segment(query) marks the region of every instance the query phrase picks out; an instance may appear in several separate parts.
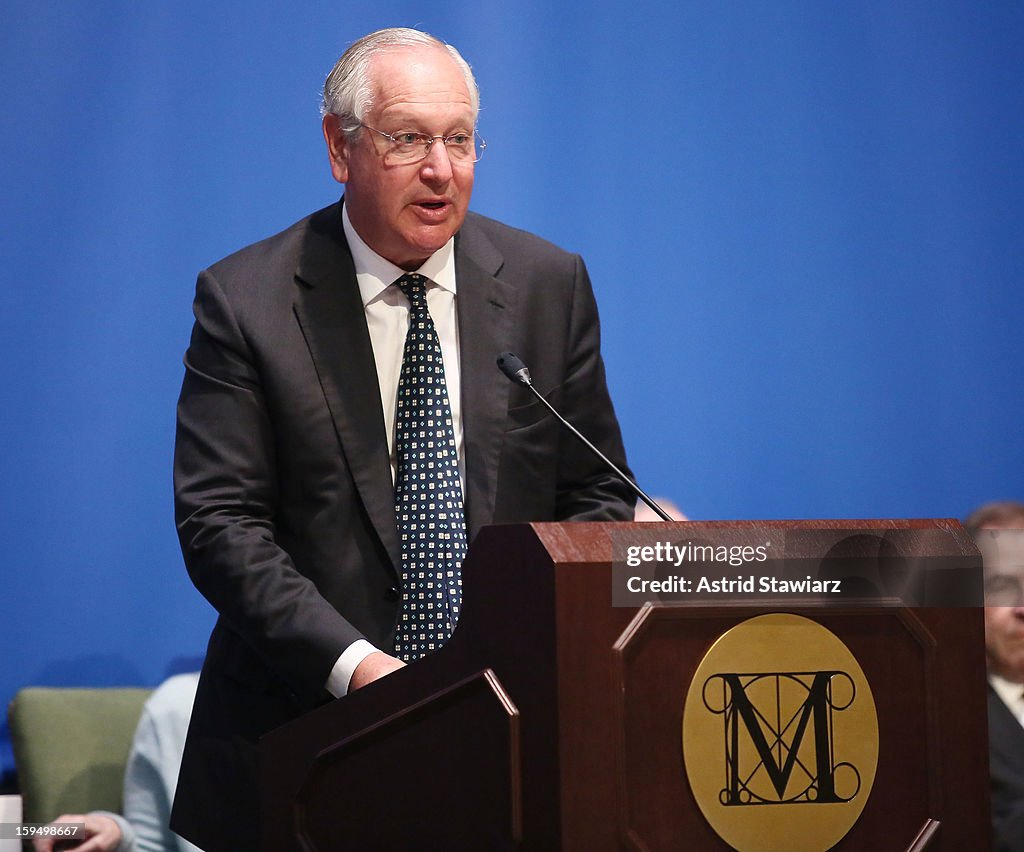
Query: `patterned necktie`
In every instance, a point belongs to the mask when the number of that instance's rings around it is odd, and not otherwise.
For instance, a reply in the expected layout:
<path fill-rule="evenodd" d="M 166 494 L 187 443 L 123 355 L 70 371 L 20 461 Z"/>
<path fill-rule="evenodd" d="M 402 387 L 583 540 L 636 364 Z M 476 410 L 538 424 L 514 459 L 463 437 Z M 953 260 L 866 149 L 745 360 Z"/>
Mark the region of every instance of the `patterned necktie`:
<path fill-rule="evenodd" d="M 439 648 L 448 640 L 457 622 L 461 603 L 461 566 L 466 550 L 466 535 L 455 439 L 439 340 L 426 303 L 426 278 L 410 273 L 395 281 L 410 301 L 410 315 L 397 398 L 395 449 L 397 460 L 395 496 L 397 525 L 402 551 L 402 605 L 395 640 L 395 655 L 410 662 Z"/>

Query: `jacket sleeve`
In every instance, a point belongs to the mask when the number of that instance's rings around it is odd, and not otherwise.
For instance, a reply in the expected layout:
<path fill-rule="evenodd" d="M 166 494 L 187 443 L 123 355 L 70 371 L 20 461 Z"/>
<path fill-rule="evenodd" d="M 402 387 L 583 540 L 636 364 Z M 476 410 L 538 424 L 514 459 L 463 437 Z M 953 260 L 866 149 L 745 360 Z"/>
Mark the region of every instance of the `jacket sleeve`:
<path fill-rule="evenodd" d="M 563 415 L 618 467 L 631 477 L 618 423 L 607 387 L 604 365 L 600 350 L 600 329 L 597 307 L 588 273 L 581 257 L 575 256 L 575 267 L 568 327 L 566 358 L 560 397 Z M 556 498 L 556 520 L 632 520 L 635 499 L 631 490 L 604 463 L 599 460 L 568 430 L 560 429 L 560 446 L 558 456 L 558 486 Z"/>
<path fill-rule="evenodd" d="M 321 697 L 329 672 L 342 651 L 362 635 L 321 595 L 312 581 L 297 570 L 289 553 L 279 544 L 277 528 L 279 489 L 276 445 L 257 352 L 253 346 L 251 330 L 245 327 L 214 274 L 207 270 L 199 276 L 194 306 L 195 322 L 185 361 L 185 374 L 178 405 L 174 466 L 176 523 L 185 562 L 193 582 L 230 628 L 306 701 Z"/>

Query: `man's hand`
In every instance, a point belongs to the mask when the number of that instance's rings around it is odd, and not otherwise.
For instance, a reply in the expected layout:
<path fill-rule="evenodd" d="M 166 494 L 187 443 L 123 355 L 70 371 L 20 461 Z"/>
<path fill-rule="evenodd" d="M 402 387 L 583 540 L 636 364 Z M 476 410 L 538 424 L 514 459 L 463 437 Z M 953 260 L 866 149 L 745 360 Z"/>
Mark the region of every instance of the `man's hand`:
<path fill-rule="evenodd" d="M 122 833 L 117 823 L 109 817 L 98 814 L 64 814 L 49 824 L 56 825 L 71 823 L 84 823 L 84 834 L 80 833 L 75 840 L 76 844 L 72 847 L 65 846 L 70 838 L 65 836 L 57 837 L 42 837 L 33 839 L 34 852 L 52 852 L 56 848 L 72 848 L 77 852 L 112 852 L 116 850 L 122 838 Z M 76 843 L 79 838 L 84 838 L 84 842 Z"/>
<path fill-rule="evenodd" d="M 377 679 L 381 678 L 406 665 L 403 661 L 379 651 L 376 651 L 368 655 L 356 668 L 351 677 L 349 685 L 349 692 L 356 690 Z"/>

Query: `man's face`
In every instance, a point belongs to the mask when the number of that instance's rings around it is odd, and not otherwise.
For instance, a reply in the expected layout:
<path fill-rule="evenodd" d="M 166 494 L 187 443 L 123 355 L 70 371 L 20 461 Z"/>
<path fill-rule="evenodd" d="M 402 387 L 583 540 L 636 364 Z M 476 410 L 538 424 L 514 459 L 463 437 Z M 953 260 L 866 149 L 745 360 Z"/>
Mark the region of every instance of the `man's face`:
<path fill-rule="evenodd" d="M 384 155 L 391 143 L 364 127 L 351 143 L 338 131 L 336 117 L 327 115 L 323 122 L 334 179 L 346 184 L 345 202 L 351 222 L 361 237 L 374 251 L 404 269 L 415 269 L 454 235 L 465 219 L 474 181 L 474 163 L 451 161 L 443 143 L 436 139 L 427 158 L 413 163 L 385 164 Z M 374 93 L 373 104 L 364 124 L 389 134 L 408 130 L 434 135 L 449 135 L 457 131 L 470 132 L 474 129 L 474 115 L 467 85 L 460 69 L 444 49 L 428 47 L 403 47 L 386 50 L 372 59 L 369 71 Z"/>
<path fill-rule="evenodd" d="M 1016 683 L 1024 683 L 1024 607 L 985 607 L 985 629 L 986 649 L 990 668 L 998 674 Z"/>
<path fill-rule="evenodd" d="M 1024 531 L 1016 529 L 984 529 L 979 532 L 978 545 L 984 560 L 986 580 L 986 598 L 988 602 L 1004 602 L 1009 605 L 986 606 L 985 611 L 986 650 L 990 669 L 1011 681 L 1024 684 L 1024 594 Z"/>

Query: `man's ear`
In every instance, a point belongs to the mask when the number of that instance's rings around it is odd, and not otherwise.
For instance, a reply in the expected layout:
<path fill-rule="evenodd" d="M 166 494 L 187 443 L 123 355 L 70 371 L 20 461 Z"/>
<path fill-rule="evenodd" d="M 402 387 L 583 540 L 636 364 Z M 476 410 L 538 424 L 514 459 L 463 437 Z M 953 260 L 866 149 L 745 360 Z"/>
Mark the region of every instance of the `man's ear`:
<path fill-rule="evenodd" d="M 348 167 L 349 145 L 347 138 L 340 126 L 340 120 L 338 116 L 331 114 L 326 114 L 323 119 L 322 126 L 330 163 L 332 175 L 339 183 L 346 183 L 348 178 Z"/>

